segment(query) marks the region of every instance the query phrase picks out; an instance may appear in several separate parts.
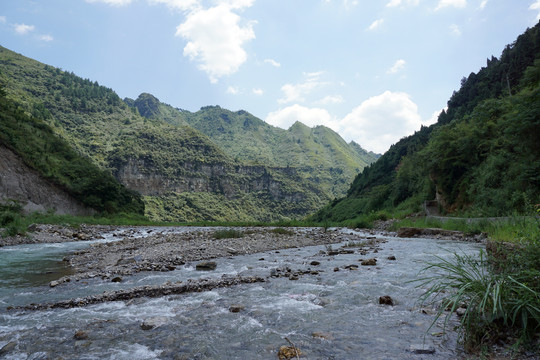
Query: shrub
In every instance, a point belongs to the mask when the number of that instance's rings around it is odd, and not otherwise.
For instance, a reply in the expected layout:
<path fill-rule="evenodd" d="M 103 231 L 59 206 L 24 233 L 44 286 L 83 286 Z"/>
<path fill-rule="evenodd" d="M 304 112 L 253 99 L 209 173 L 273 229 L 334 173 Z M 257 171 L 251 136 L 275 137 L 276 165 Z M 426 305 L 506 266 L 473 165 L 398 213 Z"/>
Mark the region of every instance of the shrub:
<path fill-rule="evenodd" d="M 226 229 L 222 230 L 219 230 L 215 231 L 213 235 L 214 239 L 218 239 L 237 238 L 241 238 L 244 236 L 244 232 L 238 230 L 232 229 Z"/>
<path fill-rule="evenodd" d="M 423 270 L 434 270 L 435 274 L 419 279 L 421 287 L 428 286 L 428 290 L 423 297 L 422 301 L 439 302 L 444 301 L 445 306 L 440 307 L 436 318 L 445 317 L 445 326 L 455 310 L 464 304 L 467 308 L 461 319 L 460 333 L 466 350 L 473 351 L 497 341 L 502 337 L 517 336 L 516 345 L 533 345 L 535 333 L 540 326 L 540 269 L 538 257 L 540 253 L 540 245 L 532 241 L 528 247 L 506 253 L 503 257 L 495 258 L 481 251 L 479 256 L 454 253 L 454 258 L 450 260 L 439 258 L 436 262 L 432 262 Z M 451 310 L 445 314 L 446 309 Z"/>

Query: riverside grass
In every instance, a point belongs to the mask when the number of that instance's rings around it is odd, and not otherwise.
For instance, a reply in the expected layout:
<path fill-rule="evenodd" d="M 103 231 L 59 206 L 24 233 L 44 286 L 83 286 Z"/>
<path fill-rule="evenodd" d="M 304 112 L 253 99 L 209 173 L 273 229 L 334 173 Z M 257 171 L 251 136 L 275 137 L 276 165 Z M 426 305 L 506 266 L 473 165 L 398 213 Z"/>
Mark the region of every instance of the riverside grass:
<path fill-rule="evenodd" d="M 420 300 L 424 303 L 439 304 L 439 309 L 432 327 L 439 318 L 444 317 L 445 329 L 454 311 L 461 307 L 466 308 L 460 320 L 459 330 L 465 350 L 469 352 L 485 351 L 492 345 L 499 341 L 512 345 L 516 350 L 530 348 L 534 351 L 540 351 L 540 345 L 537 332 L 540 328 L 540 243 L 537 238 L 519 246 L 500 246 L 497 251 L 489 254 L 481 250 L 478 256 L 453 252 L 451 259 L 437 257 L 424 268 L 423 273 L 434 271 L 434 275 L 425 276 L 418 279 L 419 287 L 428 289 Z"/>

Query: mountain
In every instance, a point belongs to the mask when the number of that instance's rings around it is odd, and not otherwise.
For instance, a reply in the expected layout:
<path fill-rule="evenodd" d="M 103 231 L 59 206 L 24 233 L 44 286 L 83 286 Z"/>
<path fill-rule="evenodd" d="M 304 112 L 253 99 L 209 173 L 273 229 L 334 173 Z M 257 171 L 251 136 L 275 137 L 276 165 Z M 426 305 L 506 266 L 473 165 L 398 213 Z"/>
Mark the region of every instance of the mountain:
<path fill-rule="evenodd" d="M 6 97 L 6 93 L 0 86 L 0 166 L 2 173 L 0 184 L 0 204 L 14 200 L 21 202 L 21 207 L 27 211 L 55 209 L 60 213 L 87 215 L 97 211 L 109 213 L 129 213 L 142 214 L 145 208 L 139 194 L 127 189 L 109 174 L 96 166 L 88 159 L 76 153 L 66 141 L 58 137 L 46 123 L 25 113 L 18 104 Z"/>
<path fill-rule="evenodd" d="M 287 130 L 275 127 L 243 110 L 233 112 L 217 106 L 207 106 L 194 113 L 184 110 L 176 109 L 161 103 L 152 94 L 143 93 L 136 100 L 125 99 L 127 104 L 138 109 L 139 113 L 149 119 L 160 119 L 175 125 L 189 125 L 207 136 L 232 159 L 245 164 L 260 165 L 264 164 L 274 167 L 294 167 L 300 176 L 319 185 L 330 197 L 343 196 L 355 175 L 368 165 L 377 159 L 378 155 L 364 150 L 356 143 L 347 144 L 335 131 L 323 126 L 310 128 L 297 121 Z"/>
<path fill-rule="evenodd" d="M 334 201 L 313 216 L 313 220 L 327 220 L 342 221 L 380 210 L 388 210 L 407 213 L 420 211 L 423 201 L 434 200 L 443 214 L 457 213 L 474 216 L 495 216 L 516 213 L 530 213 L 540 201 L 540 150 L 538 138 L 540 131 L 540 22 L 534 27 L 529 29 L 504 49 L 500 58 L 488 57 L 486 67 L 462 79 L 460 90 L 453 93 L 449 101 L 447 110 L 441 113 L 436 124 L 422 128 L 414 134 L 399 141 L 374 163 L 356 177 L 345 197 Z"/>
<path fill-rule="evenodd" d="M 330 168 L 328 159 L 325 164 L 317 162 L 317 157 L 326 158 L 333 150 L 323 150 L 318 142 L 328 138 L 347 149 L 347 144 L 329 129 L 313 129 L 309 136 L 289 135 L 287 131 L 273 128 L 245 112 L 234 113 L 215 107 L 206 107 L 195 113 L 180 110 L 162 103 L 150 94 L 141 94 L 137 100 L 121 100 L 114 91 L 89 80 L 36 61 L 0 47 L 0 82 L 6 91 L 6 98 L 13 102 L 20 111 L 47 126 L 55 136 L 67 144 L 80 157 L 99 167 L 97 174 L 111 175 L 130 189 L 141 193 L 145 206 L 145 214 L 153 220 L 176 221 L 217 220 L 223 221 L 240 220 L 276 220 L 302 217 L 319 209 L 334 196 L 335 185 L 342 186 L 352 180 L 352 172 L 362 168 L 364 163 L 354 160 L 348 162 L 354 167 L 349 178 L 343 177 L 343 167 Z M 265 145 L 263 141 L 255 142 L 245 156 L 236 148 L 224 145 L 197 129 L 194 124 L 203 124 L 202 118 L 216 115 L 223 122 L 225 132 L 241 134 L 235 127 L 237 118 L 249 128 L 258 128 L 281 133 L 283 137 L 296 136 L 288 144 L 310 143 L 313 151 L 302 156 L 306 159 L 302 164 L 285 164 L 286 155 L 269 146 L 269 155 L 278 157 L 280 161 L 270 161 L 265 150 L 256 158 L 254 148 Z M 357 150 L 348 150 L 340 158 L 357 158 Z M 239 138 L 228 142 L 241 144 L 244 140 Z M 323 176 L 315 173 L 322 170 L 328 173 Z M 230 124 L 224 119 L 230 114 Z M 314 170 L 311 175 L 308 170 L 309 165 Z M 263 139 L 274 141 L 271 136 Z M 48 171 L 49 163 L 43 170 Z"/>

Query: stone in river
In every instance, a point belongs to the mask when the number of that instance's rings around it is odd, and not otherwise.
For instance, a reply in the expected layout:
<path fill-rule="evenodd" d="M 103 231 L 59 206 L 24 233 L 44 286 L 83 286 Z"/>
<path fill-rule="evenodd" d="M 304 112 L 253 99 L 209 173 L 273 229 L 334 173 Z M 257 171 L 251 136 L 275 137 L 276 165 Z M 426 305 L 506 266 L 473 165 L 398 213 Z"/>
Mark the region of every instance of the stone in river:
<path fill-rule="evenodd" d="M 435 350 L 434 346 L 426 344 L 411 344 L 409 349 L 412 353 L 419 354 L 434 354 Z"/>
<path fill-rule="evenodd" d="M 121 277 L 117 276 L 118 277 L 114 277 L 111 281 L 112 282 L 122 282 L 123 280 Z"/>
<path fill-rule="evenodd" d="M 88 339 L 89 336 L 88 335 L 85 331 L 80 330 L 76 332 L 75 333 L 73 338 L 76 340 L 84 340 Z"/>
<path fill-rule="evenodd" d="M 60 283 L 57 281 L 51 281 L 49 284 L 50 287 L 55 287 L 59 285 Z"/>
<path fill-rule="evenodd" d="M 144 330 L 150 330 L 157 327 L 164 325 L 167 323 L 167 318 L 162 316 L 158 316 L 150 318 L 149 318 L 143 321 L 141 325 L 141 329 Z"/>
<path fill-rule="evenodd" d="M 366 266 L 372 266 L 376 265 L 377 260 L 373 258 L 371 259 L 365 260 L 361 262 L 361 265 Z"/>
<path fill-rule="evenodd" d="M 281 360 L 289 360 L 295 358 L 302 355 L 302 354 L 301 350 L 295 347 L 289 346 L 281 346 L 278 353 L 278 359 Z"/>
<path fill-rule="evenodd" d="M 217 266 L 216 262 L 210 261 L 205 261 L 198 263 L 196 266 L 196 270 L 215 270 Z"/>
<path fill-rule="evenodd" d="M 244 310 L 245 308 L 245 306 L 239 304 L 235 304 L 230 306 L 229 307 L 229 311 L 233 313 L 237 313 Z"/>
<path fill-rule="evenodd" d="M 393 300 L 390 296 L 387 295 L 379 297 L 379 304 L 385 305 L 389 305 L 393 306 L 394 305 L 394 301 Z"/>
<path fill-rule="evenodd" d="M 310 265 L 315 266 L 321 265 L 320 264 L 320 262 L 318 261 L 312 261 L 310 264 Z"/>
<path fill-rule="evenodd" d="M 0 349 L 0 356 L 2 356 L 10 352 L 15 349 L 16 345 L 17 345 L 16 342 L 10 341 L 12 342 L 9 342 Z"/>
<path fill-rule="evenodd" d="M 392 255 L 393 256 L 390 256 L 386 259 L 391 260 L 396 260 L 396 257 Z"/>

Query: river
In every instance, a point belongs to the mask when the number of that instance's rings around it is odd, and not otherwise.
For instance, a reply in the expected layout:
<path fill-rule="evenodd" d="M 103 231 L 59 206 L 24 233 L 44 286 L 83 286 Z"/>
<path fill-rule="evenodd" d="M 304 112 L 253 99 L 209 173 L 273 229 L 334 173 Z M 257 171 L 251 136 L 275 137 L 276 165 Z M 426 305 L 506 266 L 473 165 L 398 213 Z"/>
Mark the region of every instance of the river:
<path fill-rule="evenodd" d="M 453 331 L 441 336 L 441 323 L 428 330 L 434 318 L 430 309 L 423 311 L 417 299 L 426 291 L 412 282 L 433 256 L 452 257 L 449 250 L 470 253 L 478 252 L 480 244 L 420 238 L 404 239 L 380 236 L 383 240 L 377 253 L 362 256 L 358 253 L 327 256 L 325 246 L 298 248 L 216 259 L 217 269 L 212 271 L 198 271 L 189 263 L 169 272 L 144 272 L 124 279 L 119 283 L 97 279 L 63 284 L 54 288 L 48 286 L 49 281 L 69 273 L 61 258 L 88 245 L 92 242 L 23 245 L 0 248 L 0 349 L 5 347 L 4 359 L 277 359 L 277 350 L 289 340 L 302 351 L 307 359 L 447 359 L 458 357 L 456 342 L 457 336 Z M 150 285 L 204 278 L 220 278 L 224 275 L 254 275 L 269 278 L 264 283 L 240 285 L 196 293 L 110 302 L 78 308 L 32 311 L 7 309 L 8 307 L 51 302 L 143 285 Z M 314 274 L 300 275 L 295 282 L 285 277 L 269 277 L 277 269 L 312 270 Z M 414 354 L 410 348 L 412 344 L 423 344 L 436 350 L 433 354 Z M 360 265 L 359 258 L 377 257 L 377 265 L 345 268 L 349 265 Z M 395 306 L 379 305 L 379 296 L 388 295 L 395 301 Z M 159 326 L 146 331 L 142 325 L 149 318 Z M 101 241 L 113 241 L 120 238 L 108 232 Z M 239 305 L 236 312 L 229 311 L 232 305 Z M 183 228 L 169 231 L 193 231 Z"/>

